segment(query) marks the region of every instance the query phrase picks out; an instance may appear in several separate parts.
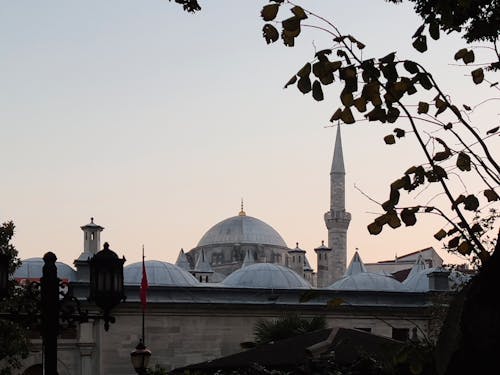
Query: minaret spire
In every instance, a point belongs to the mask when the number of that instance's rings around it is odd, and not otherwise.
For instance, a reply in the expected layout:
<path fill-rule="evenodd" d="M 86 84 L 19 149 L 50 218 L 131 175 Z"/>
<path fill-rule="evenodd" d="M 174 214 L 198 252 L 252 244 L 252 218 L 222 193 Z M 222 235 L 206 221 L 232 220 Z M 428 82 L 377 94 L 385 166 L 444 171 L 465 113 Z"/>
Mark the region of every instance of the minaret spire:
<path fill-rule="evenodd" d="M 332 163 L 331 169 L 331 173 L 345 173 L 343 154 L 342 145 L 341 133 L 340 129 L 340 125 L 337 126 L 336 138 Z"/>
<path fill-rule="evenodd" d="M 342 145 L 340 123 L 337 127 L 336 137 L 330 175 L 330 210 L 326 212 L 324 217 L 326 226 L 328 230 L 328 248 L 332 249 L 331 255 L 328 259 L 328 276 L 325 280 L 329 285 L 343 276 L 346 270 L 347 242 L 347 230 L 352 216 L 345 209 L 345 170 Z"/>

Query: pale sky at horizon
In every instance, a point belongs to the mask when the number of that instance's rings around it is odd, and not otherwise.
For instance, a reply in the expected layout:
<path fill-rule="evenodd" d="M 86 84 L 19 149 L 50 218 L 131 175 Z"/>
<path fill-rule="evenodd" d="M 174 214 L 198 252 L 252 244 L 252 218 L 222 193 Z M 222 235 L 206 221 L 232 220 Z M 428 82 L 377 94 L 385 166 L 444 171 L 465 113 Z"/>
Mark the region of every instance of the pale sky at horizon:
<path fill-rule="evenodd" d="M 317 268 L 313 248 L 328 238 L 322 215 L 329 209 L 329 173 L 336 130 L 327 122 L 337 106 L 335 92 L 325 92 L 325 100 L 319 104 L 292 88 L 283 91 L 283 84 L 318 50 L 329 46 L 326 35 L 304 31 L 293 49 L 280 44 L 268 46 L 262 37 L 260 11 L 266 1 L 201 1 L 202 11 L 194 15 L 183 12 L 181 6 L 164 0 L 137 1 L 127 0 L 76 0 L 16 1 L 0 0 L 0 122 L 1 126 L 0 149 L 4 171 L 0 186 L 0 221 L 14 220 L 16 227 L 15 244 L 23 259 L 54 251 L 60 260 L 71 265 L 84 248 L 81 229 L 92 217 L 105 228 L 101 238 L 130 263 L 140 260 L 142 243 L 148 258 L 174 262 L 181 247 L 188 252 L 209 228 L 224 219 L 238 214 L 242 196 L 247 214 L 265 221 L 280 233 L 290 248 L 297 242 L 308 252 L 310 264 Z M 378 236 L 371 236 L 365 228 L 381 210 L 356 189 L 354 185 L 378 201 L 387 200 L 390 183 L 421 158 L 410 136 L 390 147 L 385 145 L 382 138 L 400 124 L 362 123 L 342 126 L 347 191 L 346 208 L 353 215 L 348 234 L 348 262 L 357 247 L 364 262 L 383 260 L 431 246 L 449 263 L 464 262 L 447 254 L 431 236 L 443 226 L 438 218 L 423 218 L 415 227 L 384 231 Z M 381 57 L 392 51 L 427 64 L 458 103 L 474 104 L 491 92 L 473 86 L 463 69 L 452 65 L 454 52 L 463 45 L 454 37 L 429 42 L 429 53 L 422 55 L 411 48 L 411 36 L 421 22 L 408 5 L 395 6 L 382 1 L 309 1 L 300 4 L 334 21 L 345 34 L 353 34 L 366 45 L 365 56 Z M 498 109 L 476 113 L 485 131 L 498 124 Z M 498 159 L 498 147 L 490 149 Z"/>

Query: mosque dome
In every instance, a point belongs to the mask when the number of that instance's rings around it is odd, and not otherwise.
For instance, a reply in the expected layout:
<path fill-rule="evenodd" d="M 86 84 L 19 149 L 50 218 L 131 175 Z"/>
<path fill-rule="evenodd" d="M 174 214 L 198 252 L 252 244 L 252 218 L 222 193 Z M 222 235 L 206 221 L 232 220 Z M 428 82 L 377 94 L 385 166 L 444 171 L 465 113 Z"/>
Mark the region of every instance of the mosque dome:
<path fill-rule="evenodd" d="M 19 279 L 36 279 L 42 277 L 42 271 L 44 264 L 43 258 L 37 257 L 22 260 L 21 266 L 16 270 L 14 274 L 14 278 Z M 76 280 L 76 272 L 73 268 L 66 264 L 61 262 L 56 262 L 57 272 L 59 278 L 63 280 L 72 281 Z"/>
<path fill-rule="evenodd" d="M 327 289 L 347 291 L 379 291 L 402 292 L 407 291 L 406 287 L 401 283 L 392 277 L 370 272 L 367 271 L 357 251 L 353 257 L 344 277 L 343 277 L 328 287 Z"/>
<path fill-rule="evenodd" d="M 256 218 L 246 215 L 242 210 L 239 215 L 224 220 L 216 224 L 205 233 L 198 243 L 197 247 L 219 244 L 257 244 L 272 245 L 282 247 L 287 247 L 286 243 L 278 232 L 268 224 Z"/>
<path fill-rule="evenodd" d="M 311 285 L 294 271 L 286 267 L 275 264 L 267 263 L 256 263 L 237 270 L 226 277 L 222 283 L 224 286 L 248 288 L 290 289 L 310 289 Z"/>
<path fill-rule="evenodd" d="M 194 286 L 199 285 L 199 282 L 188 272 L 177 266 L 170 263 L 154 260 L 145 261 L 146 270 L 148 281 L 148 285 L 153 286 Z M 142 276 L 142 262 L 137 262 L 124 267 L 124 284 L 141 284 Z"/>
<path fill-rule="evenodd" d="M 348 291 L 380 291 L 403 292 L 408 291 L 403 284 L 391 277 L 369 272 L 363 272 L 358 274 L 350 276 L 345 276 L 328 287 L 328 289 Z"/>

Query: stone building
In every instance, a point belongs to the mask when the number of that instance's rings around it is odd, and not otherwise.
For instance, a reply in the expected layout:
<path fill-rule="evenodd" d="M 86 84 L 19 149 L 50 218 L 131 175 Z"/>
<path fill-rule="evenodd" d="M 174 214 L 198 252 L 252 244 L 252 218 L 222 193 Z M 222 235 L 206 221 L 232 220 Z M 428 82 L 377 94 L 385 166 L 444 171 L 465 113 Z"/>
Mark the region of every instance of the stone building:
<path fill-rule="evenodd" d="M 406 285 L 387 275 L 366 268 L 357 252 L 346 270 L 347 231 L 351 216 L 345 209 L 345 176 L 340 129 L 336 138 L 331 171 L 330 209 L 325 215 L 328 237 L 328 247 L 324 243 L 316 249 L 317 268 L 315 273 L 298 243 L 290 249 L 279 233 L 265 222 L 247 215 L 242 206 L 239 214 L 215 224 L 201 238 L 196 247 L 186 253 L 181 249 L 175 265 L 158 259 L 145 261 L 149 284 L 145 331 L 145 343 L 153 353 L 152 363 L 171 369 L 235 353 L 241 350 L 240 343 L 253 340 L 253 328 L 258 319 L 273 319 L 287 312 L 296 312 L 305 317 L 324 316 L 330 326 L 358 329 L 404 341 L 415 327 L 420 335 L 430 335 L 434 326 L 432 301 L 435 294 L 447 288 L 447 274 L 440 267 L 431 269 L 420 260 L 407 264 L 412 279 Z M 100 320 L 91 320 L 59 338 L 59 375 L 134 374 L 128 357 L 141 338 L 142 316 L 139 293 L 143 266 L 140 262 L 124 266 L 124 274 L 126 301 L 114 310 L 116 321 L 106 333 Z M 90 312 L 97 312 L 96 308 L 87 302 L 89 282 L 88 259 L 101 248 L 100 241 L 104 228 L 92 222 L 81 227 L 84 236 L 82 253 L 76 257 L 73 268 L 62 263 L 57 264 L 59 275 L 70 281 L 75 295 Z M 26 375 L 41 374 L 41 339 L 34 337 L 32 353 L 18 374 Z M 41 259 L 27 259 L 14 276 L 19 279 L 29 280 L 41 277 Z"/>

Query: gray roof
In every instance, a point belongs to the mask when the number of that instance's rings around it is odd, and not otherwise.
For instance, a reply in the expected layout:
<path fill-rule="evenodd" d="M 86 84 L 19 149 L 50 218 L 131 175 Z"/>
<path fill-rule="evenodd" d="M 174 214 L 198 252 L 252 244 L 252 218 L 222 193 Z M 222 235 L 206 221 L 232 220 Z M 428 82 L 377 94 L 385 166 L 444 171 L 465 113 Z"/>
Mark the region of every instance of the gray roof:
<path fill-rule="evenodd" d="M 310 289 L 311 285 L 304 279 L 291 269 L 276 264 L 266 263 L 257 263 L 240 269 L 230 274 L 222 283 L 223 285 L 232 287 L 255 288 L 284 289 Z"/>
<path fill-rule="evenodd" d="M 331 169 L 331 173 L 345 173 L 343 154 L 342 145 L 341 135 L 340 128 L 340 124 L 339 126 L 338 124 L 337 129 L 334 152 Z"/>
<path fill-rule="evenodd" d="M 180 250 L 180 251 L 177 259 L 175 265 L 187 271 L 189 271 L 191 268 L 183 249 Z"/>
<path fill-rule="evenodd" d="M 213 270 L 208 260 L 205 255 L 204 249 L 201 249 L 201 252 L 199 253 L 197 261 L 193 271 L 196 272 L 213 273 Z"/>
<path fill-rule="evenodd" d="M 192 286 L 199 285 L 199 282 L 188 272 L 177 266 L 167 262 L 153 260 L 145 261 L 146 272 L 148 280 L 148 285 L 155 286 Z M 142 276 L 142 262 L 137 262 L 124 267 L 124 283 L 127 284 L 136 285 L 141 284 Z"/>
<path fill-rule="evenodd" d="M 277 231 L 263 221 L 253 217 L 244 215 L 240 215 L 226 219 L 216 224 L 205 233 L 198 243 L 197 247 L 218 244 L 243 244 L 248 243 L 273 245 L 282 247 L 286 247 L 286 243 Z"/>
<path fill-rule="evenodd" d="M 422 254 L 419 254 L 416 261 L 415 262 L 406 279 L 406 280 L 411 278 L 415 276 L 417 274 L 427 268 L 423 257 Z"/>
<path fill-rule="evenodd" d="M 410 291 L 415 292 L 425 292 L 430 291 L 429 279 L 429 275 L 434 272 L 438 272 L 442 271 L 447 273 L 448 271 L 441 267 L 434 267 L 432 268 L 426 268 L 414 274 L 403 281 L 403 283 Z"/>
<path fill-rule="evenodd" d="M 23 260 L 21 266 L 16 270 L 14 274 L 14 278 L 23 279 L 27 278 L 36 279 L 42 277 L 42 270 L 44 263 L 43 259 L 39 257 L 36 257 Z M 59 278 L 64 280 L 72 281 L 76 280 L 76 272 L 73 268 L 66 264 L 61 262 L 56 262 L 57 272 Z"/>
<path fill-rule="evenodd" d="M 360 254 L 356 251 L 351 261 L 349 266 L 346 271 L 345 276 L 355 275 L 360 273 L 363 272 L 367 272 L 367 270 L 359 255 Z"/>
<path fill-rule="evenodd" d="M 253 252 L 249 249 L 248 248 L 243 262 L 241 268 L 243 268 L 252 264 L 255 264 L 255 260 Z"/>
<path fill-rule="evenodd" d="M 405 286 L 394 278 L 375 273 L 367 272 L 365 267 L 357 251 L 353 257 L 344 277 L 343 277 L 328 287 L 327 289 L 349 291 L 387 291 L 398 292 L 407 291 Z"/>

